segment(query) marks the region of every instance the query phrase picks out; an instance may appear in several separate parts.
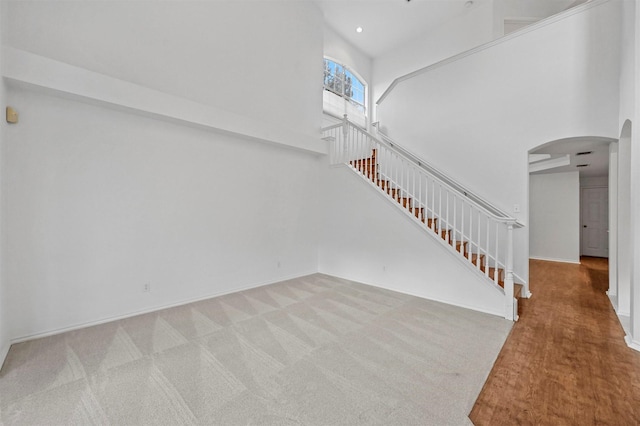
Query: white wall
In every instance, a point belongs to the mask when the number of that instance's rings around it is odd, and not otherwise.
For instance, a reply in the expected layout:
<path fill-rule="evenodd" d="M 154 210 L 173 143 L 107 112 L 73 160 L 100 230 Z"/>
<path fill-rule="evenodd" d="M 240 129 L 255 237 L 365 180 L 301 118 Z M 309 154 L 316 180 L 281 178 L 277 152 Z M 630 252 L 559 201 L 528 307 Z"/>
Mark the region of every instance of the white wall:
<path fill-rule="evenodd" d="M 630 316 L 631 304 L 631 285 L 634 260 L 632 252 L 633 242 L 631 229 L 633 214 L 631 209 L 632 185 L 632 168 L 638 167 L 631 162 L 632 148 L 632 137 L 635 130 L 629 121 L 622 130 L 618 145 L 618 182 L 617 225 L 618 229 L 617 236 L 617 259 L 618 315 Z"/>
<path fill-rule="evenodd" d="M 580 177 L 580 188 L 606 187 L 610 186 L 609 185 L 609 180 L 608 176 L 592 176 L 588 177 Z"/>
<path fill-rule="evenodd" d="M 640 121 L 640 86 L 636 83 L 640 54 L 640 8 L 637 0 L 627 0 L 622 2 L 621 13 L 621 47 L 622 57 L 620 73 L 620 100 L 619 129 L 620 139 L 615 151 L 617 155 L 612 159 L 617 160 L 617 216 L 610 216 L 616 219 L 617 232 L 610 236 L 610 246 L 616 249 L 615 258 L 610 255 L 610 265 L 615 266 L 615 274 L 610 274 L 611 286 L 616 292 L 612 300 L 619 316 L 626 317 L 624 323 L 628 324 L 626 340 L 630 347 L 640 351 L 640 268 L 637 260 L 640 249 L 640 198 L 637 194 L 640 190 L 640 134 L 637 130 L 637 125 Z"/>
<path fill-rule="evenodd" d="M 534 1 L 528 0 L 493 0 L 494 14 L 494 39 L 504 35 L 504 20 L 510 18 L 531 18 L 538 20 L 551 16 L 564 10 L 578 3 L 578 1 L 570 0 L 538 0 Z"/>
<path fill-rule="evenodd" d="M 181 124 L 178 120 L 156 120 L 104 102 L 82 103 L 82 93 L 70 99 L 60 90 L 37 90 L 16 78 L 6 96 L 21 113 L 21 124 L 8 128 L 2 169 L 6 252 L 3 288 L 10 301 L 10 338 L 19 339 L 297 276 L 317 272 L 317 202 L 318 156 L 224 133 Z M 270 137 L 278 137 L 274 125 L 318 139 L 322 118 L 322 73 L 323 19 L 315 3 L 282 1 L 194 2 L 21 1 L 8 3 L 7 45 L 11 47 L 75 66 L 80 78 L 75 88 L 92 87 L 93 81 L 82 80 L 87 70 L 158 91 L 168 99 L 177 96 L 205 106 L 199 112 L 226 111 L 264 124 Z M 151 293 L 141 292 L 145 283 L 151 283 Z"/>
<path fill-rule="evenodd" d="M 9 24 L 7 42 L 10 46 L 123 80 L 267 122 L 281 124 L 298 131 L 309 133 L 316 132 L 321 122 L 322 43 L 323 19 L 320 9 L 311 2 L 271 1 L 150 2 L 68 1 L 43 2 L 26 0 L 8 2 Z"/>
<path fill-rule="evenodd" d="M 608 213 L 609 221 L 609 265 L 609 287 L 607 292 L 616 312 L 618 308 L 618 220 L 618 159 L 618 143 L 611 143 L 609 146 L 609 176 L 608 183 L 609 209 Z"/>
<path fill-rule="evenodd" d="M 627 344 L 636 350 L 640 351 L 640 267 L 637 260 L 640 253 L 640 140 L 640 134 L 637 128 L 640 121 L 640 86 L 636 81 L 633 87 L 634 91 L 634 103 L 635 109 L 633 118 L 632 141 L 632 157 L 631 161 L 632 165 L 631 176 L 631 209 L 632 225 L 630 230 L 632 243 L 631 252 L 632 259 L 631 288 L 630 318 L 631 328 L 630 336 L 627 336 Z M 634 14 L 635 20 L 634 45 L 635 71 L 633 75 L 637 79 L 640 56 L 640 6 L 636 0 Z"/>
<path fill-rule="evenodd" d="M 430 30 L 413 40 L 381 56 L 374 59 L 374 102 L 378 100 L 394 79 L 483 44 L 491 41 L 504 35 L 504 18 L 532 18 L 541 19 L 562 11 L 572 4 L 573 0 L 492 0 L 484 2 L 476 1 L 474 5 L 459 16 L 435 28 Z"/>
<path fill-rule="evenodd" d="M 619 2 L 610 1 L 577 14 L 567 14 L 564 18 L 531 31 L 524 30 L 493 46 L 400 83 L 378 108 L 378 118 L 383 129 L 394 139 L 470 189 L 528 225 L 528 186 L 527 151 L 550 141 L 577 136 L 618 137 L 618 33 L 609 29 L 617 27 L 620 15 Z M 528 281 L 528 230 L 515 231 L 515 272 Z M 515 213 L 513 207 L 517 203 L 522 213 Z"/>
<path fill-rule="evenodd" d="M 311 189 L 318 185 L 318 158 L 308 154 L 150 119 L 27 90 L 10 88 L 9 97 L 21 114 L 21 124 L 9 128 L 4 171 L 6 230 L 6 276 L 11 303 L 12 337 L 17 338 L 49 332 L 101 320 L 315 272 L 317 268 L 316 197 Z M 151 283 L 151 293 L 142 293 L 144 283 Z"/>
<path fill-rule="evenodd" d="M 4 203 L 4 180 L 6 137 L 5 131 L 7 125 L 6 121 L 3 117 L 0 121 L 0 368 L 4 361 L 10 345 L 9 317 L 8 313 L 9 303 L 7 296 L 7 282 L 5 278 L 4 255 L 6 248 L 4 237 L 5 229 L 5 216 L 3 207 Z M 0 45 L 1 47 L 5 39 L 6 19 L 6 2 L 0 2 Z M 4 79 L 0 79 L 0 106 L 3 112 L 7 104 Z M 5 60 L 0 52 L 0 70 Z"/>
<path fill-rule="evenodd" d="M 574 263 L 580 263 L 580 189 L 579 172 L 574 172 L 531 175 L 529 189 L 530 202 L 529 209 L 529 223 L 530 243 L 529 254 L 530 258 Z"/>
<path fill-rule="evenodd" d="M 635 39 L 636 35 L 635 26 L 635 19 L 636 13 L 635 0 L 625 0 L 621 2 L 620 21 L 621 38 L 620 43 L 620 75 L 619 98 L 619 128 L 618 137 L 622 129 L 626 120 L 630 120 L 634 121 L 634 115 L 636 110 L 635 97 L 636 83 L 635 64 L 636 52 Z"/>
<path fill-rule="evenodd" d="M 485 43 L 493 40 L 493 11 L 491 2 L 477 2 L 474 6 L 458 17 L 438 27 L 427 32 L 421 36 L 373 60 L 373 101 L 376 102 L 383 93 L 395 79 L 404 75 Z"/>
<path fill-rule="evenodd" d="M 321 174 L 322 188 L 322 227 L 319 231 L 319 272 L 389 289 L 503 316 L 504 312 L 504 294 L 463 265 L 464 260 L 458 259 L 456 253 L 451 253 L 441 244 L 436 235 L 416 224 L 382 194 L 369 184 L 344 166 L 322 168 Z"/>
<path fill-rule="evenodd" d="M 368 93 L 365 101 L 367 112 L 364 123 L 360 123 L 356 116 L 352 115 L 351 119 L 357 121 L 366 128 L 370 122 L 373 102 L 371 94 L 372 86 L 372 62 L 371 58 L 352 45 L 331 28 L 325 24 L 324 29 L 324 55 L 345 65 L 360 76 L 368 86 Z M 324 94 L 324 102 L 335 102 L 340 98 L 325 91 Z M 323 126 L 330 125 L 336 121 L 326 117 Z M 344 109 L 344 105 L 350 106 L 341 100 L 338 109 Z"/>
<path fill-rule="evenodd" d="M 333 58 L 350 67 L 354 70 L 370 85 L 372 81 L 372 59 L 348 42 L 327 25 L 324 25 L 324 55 Z"/>

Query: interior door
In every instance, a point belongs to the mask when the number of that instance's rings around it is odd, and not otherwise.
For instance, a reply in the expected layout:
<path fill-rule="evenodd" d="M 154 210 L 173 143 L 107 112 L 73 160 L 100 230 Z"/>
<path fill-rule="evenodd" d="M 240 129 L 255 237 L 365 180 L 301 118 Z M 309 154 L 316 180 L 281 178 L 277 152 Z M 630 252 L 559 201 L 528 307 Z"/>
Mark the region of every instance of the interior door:
<path fill-rule="evenodd" d="M 581 244 L 581 254 L 585 256 L 604 257 L 608 257 L 608 189 L 604 187 L 600 188 L 583 188 L 581 194 L 581 219 L 582 223 Z"/>

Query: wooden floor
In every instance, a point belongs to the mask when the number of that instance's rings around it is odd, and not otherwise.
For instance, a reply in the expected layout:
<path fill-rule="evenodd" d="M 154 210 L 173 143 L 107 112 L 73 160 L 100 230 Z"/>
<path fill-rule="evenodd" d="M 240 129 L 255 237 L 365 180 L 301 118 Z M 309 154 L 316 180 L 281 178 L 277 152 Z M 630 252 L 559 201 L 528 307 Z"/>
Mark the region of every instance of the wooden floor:
<path fill-rule="evenodd" d="M 624 334 L 605 292 L 608 287 L 607 259 L 582 258 L 582 265 L 577 265 L 531 260 L 530 265 L 531 300 L 521 300 L 521 318 L 515 325 L 469 417 L 476 426 L 489 425 L 640 425 L 640 353 L 627 347 L 623 340 Z"/>

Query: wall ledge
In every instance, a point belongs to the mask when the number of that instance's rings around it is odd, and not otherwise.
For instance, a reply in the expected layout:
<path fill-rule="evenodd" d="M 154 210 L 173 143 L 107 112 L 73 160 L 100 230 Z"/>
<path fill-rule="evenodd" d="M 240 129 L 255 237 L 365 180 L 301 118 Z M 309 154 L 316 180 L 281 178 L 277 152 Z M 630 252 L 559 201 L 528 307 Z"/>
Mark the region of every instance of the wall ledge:
<path fill-rule="evenodd" d="M 166 93 L 58 61 L 5 45 L 2 49 L 3 64 L 2 75 L 9 85 L 25 86 L 57 95 L 112 108 L 130 113 L 135 113 L 162 120 L 233 135 L 317 154 L 327 154 L 327 145 L 322 141 L 319 129 L 317 135 L 309 135 L 289 130 L 285 127 L 264 122 Z"/>
<path fill-rule="evenodd" d="M 476 47 L 452 56 L 402 76 L 396 78 L 383 93 L 375 103 L 376 105 L 380 105 L 399 83 L 413 78 L 420 75 L 448 64 L 454 62 L 483 51 L 497 45 L 504 43 L 528 33 L 536 30 L 590 9 L 610 1 L 611 0 L 592 0 L 566 10 L 546 18 L 540 20 L 535 23 L 486 43 Z"/>

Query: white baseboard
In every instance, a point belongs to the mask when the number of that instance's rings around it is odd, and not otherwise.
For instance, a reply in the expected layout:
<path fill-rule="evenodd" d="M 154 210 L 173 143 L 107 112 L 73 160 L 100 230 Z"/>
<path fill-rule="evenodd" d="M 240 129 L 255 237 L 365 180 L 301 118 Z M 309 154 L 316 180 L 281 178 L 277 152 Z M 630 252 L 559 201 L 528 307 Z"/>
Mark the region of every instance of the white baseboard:
<path fill-rule="evenodd" d="M 365 282 L 359 279 L 336 275 L 330 273 L 320 272 L 320 273 L 342 279 L 347 280 L 377 288 L 395 292 L 432 301 L 470 310 L 504 318 L 504 310 L 496 310 L 484 309 L 454 302 L 431 297 L 429 297 L 412 292 L 405 291 L 395 288 L 387 286 Z"/>
<path fill-rule="evenodd" d="M 280 277 L 276 279 L 263 282 L 255 283 L 227 291 L 210 294 L 180 301 L 168 304 L 155 306 L 137 311 L 108 317 L 92 321 L 89 321 L 55 329 L 26 335 L 11 339 L 11 344 L 21 343 L 27 341 L 60 334 L 71 331 L 111 322 L 153 312 L 180 306 L 229 294 L 269 285 L 318 273 L 318 271 L 300 273 L 293 275 Z M 7 347 L 7 353 L 9 348 Z"/>
<path fill-rule="evenodd" d="M 1 371 L 9 351 L 11 344 L 10 342 L 3 342 L 2 346 L 0 349 L 0 371 Z"/>
<path fill-rule="evenodd" d="M 625 338 L 625 342 L 626 342 L 628 347 L 630 347 L 630 348 L 640 352 L 640 342 L 638 342 L 634 341 L 630 335 L 626 335 Z"/>
<path fill-rule="evenodd" d="M 615 294 L 613 294 L 608 291 L 606 291 L 606 293 L 611 304 L 615 312 L 616 311 L 617 313 L 618 308 L 617 299 L 617 295 Z"/>
<path fill-rule="evenodd" d="M 578 264 L 580 264 L 580 261 L 565 259 L 554 258 L 550 258 L 534 256 L 530 256 L 529 259 L 547 261 L 563 263 Z"/>

